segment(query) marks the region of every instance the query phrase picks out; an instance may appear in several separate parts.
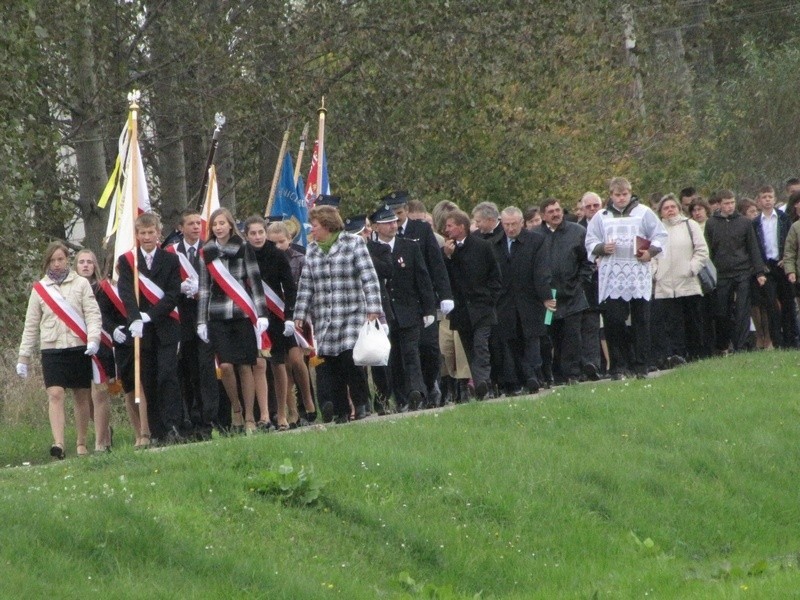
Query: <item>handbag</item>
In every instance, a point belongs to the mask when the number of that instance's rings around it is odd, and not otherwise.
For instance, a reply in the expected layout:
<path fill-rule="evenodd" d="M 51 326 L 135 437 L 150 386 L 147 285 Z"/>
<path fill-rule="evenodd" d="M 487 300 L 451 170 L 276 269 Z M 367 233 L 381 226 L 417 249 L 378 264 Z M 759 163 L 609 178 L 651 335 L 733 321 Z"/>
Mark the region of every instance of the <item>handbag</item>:
<path fill-rule="evenodd" d="M 362 326 L 355 344 L 353 348 L 353 361 L 356 366 L 387 366 L 391 347 L 391 342 L 376 318 L 374 321 L 368 321 Z"/>
<path fill-rule="evenodd" d="M 717 271 L 712 261 L 708 258 L 703 265 L 697 275 L 700 285 L 702 293 L 704 296 L 713 292 L 717 285 Z M 694 248 L 694 242 L 691 227 L 688 220 L 686 222 L 693 248 Z"/>

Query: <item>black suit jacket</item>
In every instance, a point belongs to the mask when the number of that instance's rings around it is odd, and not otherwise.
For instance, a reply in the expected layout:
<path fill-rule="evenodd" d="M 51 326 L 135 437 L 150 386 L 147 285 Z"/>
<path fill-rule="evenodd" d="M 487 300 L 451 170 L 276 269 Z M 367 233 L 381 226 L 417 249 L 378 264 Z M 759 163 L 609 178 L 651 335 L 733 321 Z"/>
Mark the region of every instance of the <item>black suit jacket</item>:
<path fill-rule="evenodd" d="M 146 312 L 151 319 L 149 323 L 145 324 L 143 342 L 145 346 L 155 342 L 163 345 L 178 343 L 181 337 L 181 327 L 179 322 L 170 316 L 170 312 L 176 307 L 180 291 L 180 270 L 178 256 L 157 247 L 154 255 L 152 269 L 148 269 L 141 250 L 137 249 L 139 272 L 145 275 L 163 290 L 164 296 L 153 305 L 144 294 L 140 294 L 139 304 L 137 305 L 133 284 L 133 271 L 125 256 L 121 256 L 118 262 L 119 276 L 118 289 L 128 315 L 128 324 L 141 318 L 141 312 Z"/>
<path fill-rule="evenodd" d="M 405 230 L 402 236 L 398 233 L 397 237 L 417 242 L 420 246 L 431 281 L 438 300 L 453 299 L 453 294 L 441 250 L 431 227 L 426 221 L 407 219 L 403 226 Z"/>
<path fill-rule="evenodd" d="M 181 341 L 193 340 L 196 336 L 197 319 L 198 307 L 198 301 L 196 296 L 191 298 L 179 292 L 177 305 L 179 310 L 181 327 Z M 182 254 L 188 257 L 186 242 L 181 238 L 175 249 Z M 192 264 L 199 275 L 200 268 L 199 263 L 199 249 L 192 262 Z M 198 248 L 202 247 L 202 243 L 198 243 Z"/>
<path fill-rule="evenodd" d="M 444 258 L 454 296 L 455 307 L 449 316 L 451 327 L 460 332 L 468 332 L 480 326 L 496 323 L 497 317 L 495 308 L 502 288 L 501 272 L 490 242 L 475 236 L 467 235 L 461 247 L 456 247 L 451 257 Z"/>
<path fill-rule="evenodd" d="M 393 316 L 391 323 L 398 327 L 405 328 L 420 325 L 424 315 L 435 315 L 436 303 L 432 283 L 419 245 L 412 241 L 401 238 L 395 238 L 394 247 L 391 253 L 392 276 L 387 285 Z"/>
<path fill-rule="evenodd" d="M 501 237 L 493 239 L 492 248 L 500 266 L 502 277 L 502 284 L 497 306 L 498 320 L 505 325 L 500 330 L 500 334 L 516 337 L 519 333 L 514 325 L 519 318 L 524 336 L 536 336 L 544 334 L 545 330 L 544 320 L 545 312 L 543 301 L 551 298 L 550 271 L 544 246 L 545 238 L 541 233 L 528 231 L 523 229 L 517 238 L 517 248 L 509 255 L 507 237 L 504 233 Z"/>
<path fill-rule="evenodd" d="M 391 249 L 388 246 L 371 239 L 367 241 L 367 247 L 379 280 L 382 307 L 385 317 L 388 323 L 394 318 L 388 291 L 388 286 L 393 274 Z"/>

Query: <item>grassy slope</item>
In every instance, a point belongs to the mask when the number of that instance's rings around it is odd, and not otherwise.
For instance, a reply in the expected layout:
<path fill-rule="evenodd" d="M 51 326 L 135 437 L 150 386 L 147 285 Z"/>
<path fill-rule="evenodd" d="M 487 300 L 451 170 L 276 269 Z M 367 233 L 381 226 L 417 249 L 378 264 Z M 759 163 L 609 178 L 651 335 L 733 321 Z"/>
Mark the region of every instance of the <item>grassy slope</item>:
<path fill-rule="evenodd" d="M 137 453 L 124 446 L 111 455 L 38 467 L 7 469 L 0 473 L 0 592 L 36 596 L 85 597 L 93 591 L 111 597 L 185 597 L 358 598 L 395 597 L 403 591 L 397 576 L 406 571 L 417 581 L 452 588 L 469 597 L 481 590 L 484 598 L 625 597 L 691 598 L 790 597 L 800 586 L 800 503 L 798 499 L 800 423 L 796 377 L 800 355 L 777 353 L 739 356 L 691 366 L 656 379 L 565 388 L 543 398 L 474 404 L 435 414 L 283 435 L 219 440 L 209 444 Z M 250 492 L 248 478 L 288 457 L 297 465 L 310 463 L 324 482 L 323 502 L 315 508 L 287 508 Z M 0 453 L 13 439 L 2 435 Z"/>

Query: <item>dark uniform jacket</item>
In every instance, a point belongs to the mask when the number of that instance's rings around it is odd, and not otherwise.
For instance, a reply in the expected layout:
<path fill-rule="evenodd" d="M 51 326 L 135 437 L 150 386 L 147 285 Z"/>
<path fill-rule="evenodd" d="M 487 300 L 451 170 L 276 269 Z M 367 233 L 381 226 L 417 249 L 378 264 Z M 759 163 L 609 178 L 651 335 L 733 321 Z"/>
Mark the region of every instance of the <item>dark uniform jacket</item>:
<path fill-rule="evenodd" d="M 744 276 L 763 274 L 765 270 L 754 228 L 751 221 L 737 212 L 727 217 L 719 214 L 714 214 L 708 219 L 705 229 L 705 236 L 707 240 L 711 259 L 716 268 L 720 278 L 736 278 Z"/>
<path fill-rule="evenodd" d="M 426 221 L 407 219 L 403 227 L 405 231 L 402 235 L 398 232 L 397 237 L 417 242 L 420 246 L 431 281 L 438 301 L 454 298 L 441 250 L 431 227 Z"/>
<path fill-rule="evenodd" d="M 392 274 L 386 285 L 391 309 L 390 324 L 402 328 L 417 326 L 421 325 L 423 316 L 435 314 L 436 306 L 432 283 L 420 248 L 418 244 L 407 239 L 395 238 L 394 245 L 390 255 Z M 388 249 L 389 245 L 381 244 Z"/>
<path fill-rule="evenodd" d="M 497 305 L 498 321 L 504 324 L 499 333 L 513 338 L 518 335 L 515 325 L 519 319 L 524 337 L 541 335 L 545 333 L 544 317 L 545 313 L 544 300 L 551 299 L 550 271 L 547 260 L 544 237 L 541 233 L 528 231 L 523 229 L 516 239 L 516 248 L 509 254 L 507 237 L 505 234 L 491 244 L 502 274 L 501 289 Z"/>

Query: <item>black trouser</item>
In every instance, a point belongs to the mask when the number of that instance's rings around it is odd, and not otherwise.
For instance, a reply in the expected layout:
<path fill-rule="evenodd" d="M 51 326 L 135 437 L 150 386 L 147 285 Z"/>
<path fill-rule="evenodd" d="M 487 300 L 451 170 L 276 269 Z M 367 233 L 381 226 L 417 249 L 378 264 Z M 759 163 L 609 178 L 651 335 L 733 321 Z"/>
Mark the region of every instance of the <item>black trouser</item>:
<path fill-rule="evenodd" d="M 583 365 L 590 363 L 599 369 L 602 367 L 600 336 L 600 314 L 599 310 L 590 308 L 581 313 L 581 361 Z"/>
<path fill-rule="evenodd" d="M 349 417 L 350 413 L 348 394 L 355 407 L 368 404 L 369 391 L 365 367 L 357 366 L 353 363 L 352 349 L 335 356 L 329 355 L 320 356 L 325 360 L 325 367 L 322 371 L 324 381 L 320 381 L 320 370 L 317 371 L 317 379 L 318 395 L 322 397 L 322 388 L 326 386 L 325 399 L 332 401 L 334 408 L 334 414 L 339 417 Z"/>
<path fill-rule="evenodd" d="M 502 383 L 508 389 L 516 389 L 525 384 L 531 379 L 538 378 L 537 374 L 542 364 L 540 338 L 537 334 L 526 335 L 518 318 L 515 328 L 510 331 L 499 331 L 498 333 L 501 338 L 502 358 Z"/>
<path fill-rule="evenodd" d="M 749 335 L 751 304 L 751 277 L 748 273 L 733 277 L 719 277 L 716 292 L 716 328 L 717 350 L 725 351 L 731 343 L 734 350 L 738 351 L 746 349 Z"/>
<path fill-rule="evenodd" d="M 577 379 L 581 373 L 581 356 L 582 342 L 581 335 L 582 313 L 576 313 L 559 319 L 554 319 L 550 328 L 550 335 L 554 348 L 554 356 L 558 357 L 561 376 L 565 379 Z"/>
<path fill-rule="evenodd" d="M 777 261 L 767 260 L 769 270 L 766 274 L 766 284 L 758 289 L 758 304 L 767 311 L 769 326 L 770 337 L 774 345 L 783 348 L 792 348 L 797 346 L 797 332 L 794 303 L 794 292 L 782 267 L 778 266 Z"/>
<path fill-rule="evenodd" d="M 141 377 L 147 403 L 147 413 L 151 432 L 154 437 L 161 438 L 173 428 L 178 432 L 181 428 L 183 417 L 183 405 L 178 377 L 178 343 L 154 344 L 141 350 Z"/>
<path fill-rule="evenodd" d="M 489 341 L 492 325 L 487 323 L 474 328 L 458 330 L 466 356 L 469 362 L 473 383 L 477 385 L 482 382 L 490 383 L 490 364 Z"/>
<path fill-rule="evenodd" d="M 653 301 L 652 321 L 654 360 L 661 362 L 665 361 L 668 357 L 676 355 L 689 360 L 695 360 L 703 356 L 703 332 L 704 326 L 702 302 L 704 298 L 700 295 L 673 298 L 657 299 Z"/>
<path fill-rule="evenodd" d="M 413 391 L 419 391 L 423 396 L 427 396 L 427 389 L 423 377 L 421 365 L 420 346 L 421 331 L 428 328 L 423 328 L 419 325 L 405 328 L 395 327 L 390 326 L 391 351 L 389 359 L 392 387 L 397 405 L 402 406 L 408 403 L 408 394 Z"/>
<path fill-rule="evenodd" d="M 422 327 L 420 332 L 418 345 L 421 368 L 421 372 L 425 387 L 419 390 L 425 395 L 426 390 L 431 390 L 434 386 L 439 378 L 441 365 L 441 357 L 439 345 L 439 322 L 434 320 L 434 323 L 428 327 Z"/>
<path fill-rule="evenodd" d="M 650 335 L 650 300 L 635 298 L 628 301 L 617 299 L 608 299 L 603 303 L 605 328 L 605 335 L 609 351 L 611 373 L 621 373 L 627 368 L 631 368 L 638 374 L 646 373 L 649 365 Z M 630 342 L 626 330 L 626 320 L 630 314 L 632 329 L 632 354 L 629 347 Z"/>
<path fill-rule="evenodd" d="M 212 344 L 204 343 L 196 336 L 190 340 L 183 340 L 180 345 L 178 361 L 179 376 L 183 401 L 192 427 L 194 431 L 210 432 L 219 410 L 219 401 L 218 384 Z"/>

